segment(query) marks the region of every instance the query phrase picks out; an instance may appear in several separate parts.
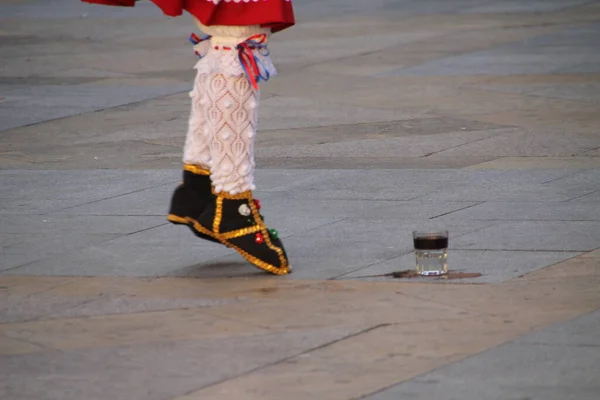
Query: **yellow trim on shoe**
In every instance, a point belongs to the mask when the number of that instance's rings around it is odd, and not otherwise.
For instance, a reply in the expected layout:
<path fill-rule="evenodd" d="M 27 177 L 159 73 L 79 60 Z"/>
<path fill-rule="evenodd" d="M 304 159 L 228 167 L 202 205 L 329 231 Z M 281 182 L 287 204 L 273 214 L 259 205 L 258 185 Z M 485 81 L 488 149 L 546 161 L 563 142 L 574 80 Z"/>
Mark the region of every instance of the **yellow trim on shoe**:
<path fill-rule="evenodd" d="M 252 191 L 247 191 L 233 195 L 226 192 L 214 193 L 214 186 L 211 191 L 216 195 L 215 204 L 215 214 L 211 230 L 201 225 L 198 221 L 188 217 L 181 217 L 171 214 L 168 217 L 169 221 L 181 223 L 189 225 L 199 232 L 209 236 L 217 240 L 226 246 L 236 250 L 243 257 L 252 264 L 261 269 L 276 275 L 284 275 L 289 273 L 291 269 L 282 249 L 276 246 L 272 243 L 268 229 L 261 217 L 253 198 Z M 247 199 L 253 216 L 257 224 L 251 227 L 243 228 L 228 232 L 220 233 L 220 227 L 223 216 L 223 199 L 238 200 L 242 200 Z M 229 240 L 248 235 L 257 232 L 261 232 L 268 248 L 277 254 L 282 267 L 277 267 L 266 262 L 248 253 L 240 248 L 229 242 Z M 191 164 L 185 164 L 186 170 L 196 173 L 196 171 L 203 171 L 209 174 L 209 172 Z"/>
<path fill-rule="evenodd" d="M 226 234 L 215 235 L 215 233 L 205 228 L 197 221 L 189 217 L 180 217 L 169 213 L 168 218 L 169 221 L 190 225 L 194 227 L 193 228 L 202 233 L 212 237 L 218 240 L 223 244 L 237 251 L 241 256 L 252 264 L 261 269 L 275 275 L 287 275 L 291 270 L 287 262 L 283 263 L 281 268 L 276 267 L 257 258 L 246 252 L 240 248 L 226 241 L 224 236 L 242 231 L 240 230 L 233 231 Z M 265 240 L 269 239 L 263 233 Z M 257 231 L 261 228 L 257 225 Z M 237 238 L 244 235 L 236 236 Z"/>
<path fill-rule="evenodd" d="M 191 164 L 184 164 L 183 170 L 191 172 L 197 175 L 202 175 L 207 176 L 211 175 L 209 170 L 197 165 Z"/>
<path fill-rule="evenodd" d="M 231 239 L 236 238 L 261 231 L 261 227 L 259 225 L 255 225 L 255 226 L 240 229 L 220 234 L 220 237 L 224 239 Z"/>
<path fill-rule="evenodd" d="M 191 226 L 199 232 L 211 237 L 215 239 L 220 241 L 220 239 L 211 231 L 202 226 L 199 222 L 194 219 L 190 217 L 180 217 L 173 214 L 169 214 L 167 218 L 169 221 L 177 223 L 186 224 Z"/>
<path fill-rule="evenodd" d="M 253 198 L 252 191 L 247 191 L 240 193 L 234 195 L 226 192 L 215 193 L 213 188 L 213 192 L 216 196 L 216 201 L 215 218 L 213 222 L 213 237 L 215 237 L 222 243 L 227 246 L 236 250 L 248 261 L 259 268 L 277 275 L 284 275 L 289 273 L 291 269 L 282 249 L 276 246 L 271 242 L 268 230 L 257 209 Z M 254 226 L 233 231 L 221 233 L 220 229 L 223 213 L 223 199 L 238 200 L 247 199 L 254 218 L 258 223 Z M 227 240 L 240 237 L 257 232 L 261 232 L 268 248 L 276 252 L 279 258 L 281 264 L 280 268 L 274 266 L 261 260 L 239 248 Z"/>
<path fill-rule="evenodd" d="M 212 188 L 212 193 L 216 196 L 226 199 L 233 200 L 252 199 L 252 191 L 248 190 L 237 194 L 231 194 L 223 191 L 221 192 L 215 192 L 214 189 L 214 185 Z"/>
<path fill-rule="evenodd" d="M 268 230 L 267 226 L 264 223 L 257 208 L 253 198 L 250 199 L 249 205 L 253 214 L 255 221 L 260 221 L 257 226 L 260 226 L 265 242 L 269 248 L 277 253 L 280 260 L 282 266 L 289 268 L 287 260 L 284 254 L 282 249 L 272 244 Z"/>
<path fill-rule="evenodd" d="M 213 222 L 213 227 L 212 227 L 214 235 L 219 235 L 220 223 L 221 225 L 223 210 L 223 198 L 219 196 L 216 197 L 215 208 L 215 216 Z"/>
<path fill-rule="evenodd" d="M 263 270 L 271 273 L 275 275 L 286 275 L 291 271 L 291 267 L 287 263 L 283 264 L 281 268 L 276 267 L 257 258 L 248 253 L 236 246 L 229 243 L 223 241 L 222 243 L 229 247 L 234 249 L 244 258 L 252 264 L 259 268 Z"/>

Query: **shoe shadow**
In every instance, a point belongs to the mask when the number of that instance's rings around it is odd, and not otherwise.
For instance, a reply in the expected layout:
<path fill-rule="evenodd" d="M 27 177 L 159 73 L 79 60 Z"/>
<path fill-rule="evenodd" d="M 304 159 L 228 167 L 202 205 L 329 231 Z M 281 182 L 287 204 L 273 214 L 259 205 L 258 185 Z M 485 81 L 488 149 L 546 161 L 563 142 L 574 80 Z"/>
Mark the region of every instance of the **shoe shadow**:
<path fill-rule="evenodd" d="M 246 262 L 209 262 L 205 263 L 201 263 L 179 269 L 170 274 L 170 276 L 178 277 L 201 278 L 227 278 L 250 277 L 265 277 L 270 275 L 264 272 L 254 268 Z"/>

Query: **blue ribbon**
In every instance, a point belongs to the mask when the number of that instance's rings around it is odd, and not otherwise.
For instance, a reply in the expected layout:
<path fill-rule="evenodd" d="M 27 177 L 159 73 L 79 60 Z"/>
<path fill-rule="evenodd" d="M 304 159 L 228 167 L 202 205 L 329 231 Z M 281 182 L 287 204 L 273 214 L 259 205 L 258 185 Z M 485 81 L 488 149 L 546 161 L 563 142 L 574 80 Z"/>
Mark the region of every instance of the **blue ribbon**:
<path fill-rule="evenodd" d="M 205 35 L 199 38 L 198 37 L 198 36 L 193 33 L 188 38 L 190 42 L 194 45 L 196 45 L 201 42 L 207 40 L 208 40 L 212 37 L 209 35 Z M 199 53 L 195 51 L 195 53 L 199 58 L 203 58 L 202 57 Z"/>
<path fill-rule="evenodd" d="M 259 81 L 268 81 L 270 77 L 270 73 L 260 59 L 254 54 L 253 50 L 256 50 L 263 56 L 267 57 L 270 53 L 266 45 L 257 41 L 249 39 L 238 45 L 236 47 L 239 52 L 238 54 L 238 58 L 246 76 L 250 78 L 252 76 L 257 84 Z M 255 73 L 249 70 L 249 65 L 243 58 L 244 54 L 252 58 L 256 67 Z M 254 80 L 250 79 L 251 83 Z"/>

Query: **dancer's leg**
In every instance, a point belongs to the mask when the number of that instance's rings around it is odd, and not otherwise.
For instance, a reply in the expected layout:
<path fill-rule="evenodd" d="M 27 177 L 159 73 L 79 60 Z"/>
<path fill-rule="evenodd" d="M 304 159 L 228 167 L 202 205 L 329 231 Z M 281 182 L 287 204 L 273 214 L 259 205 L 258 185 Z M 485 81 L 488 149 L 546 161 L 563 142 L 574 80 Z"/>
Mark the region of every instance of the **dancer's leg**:
<path fill-rule="evenodd" d="M 254 158 L 254 140 L 256 132 L 259 92 L 253 89 L 245 76 L 228 76 L 221 73 L 206 75 L 203 85 L 206 89 L 208 101 L 205 105 L 206 130 L 210 135 L 210 166 L 213 191 L 216 196 L 214 206 L 206 209 L 199 221 L 206 233 L 210 233 L 222 243 L 237 250 L 244 258 L 257 267 L 273 274 L 281 275 L 289 273 L 291 269 L 285 251 L 276 231 L 267 227 L 260 212 L 260 203 L 253 198 Z"/>
<path fill-rule="evenodd" d="M 191 104 L 191 108 L 188 123 L 188 129 L 184 148 L 183 163 L 189 165 L 195 165 L 205 170 L 209 170 L 210 156 L 210 138 L 205 129 L 206 122 L 203 104 L 206 100 L 206 93 L 202 86 L 203 80 L 203 76 L 199 71 L 194 82 L 193 90 L 190 92 Z"/>
<path fill-rule="evenodd" d="M 254 143 L 257 121 L 257 112 L 259 92 L 252 89 L 248 80 L 245 76 L 226 76 L 222 74 L 215 74 L 206 78 L 208 88 L 207 93 L 208 102 L 206 116 L 207 132 L 210 132 L 210 157 L 211 177 L 216 193 L 224 192 L 235 194 L 254 189 L 253 180 L 254 164 Z"/>

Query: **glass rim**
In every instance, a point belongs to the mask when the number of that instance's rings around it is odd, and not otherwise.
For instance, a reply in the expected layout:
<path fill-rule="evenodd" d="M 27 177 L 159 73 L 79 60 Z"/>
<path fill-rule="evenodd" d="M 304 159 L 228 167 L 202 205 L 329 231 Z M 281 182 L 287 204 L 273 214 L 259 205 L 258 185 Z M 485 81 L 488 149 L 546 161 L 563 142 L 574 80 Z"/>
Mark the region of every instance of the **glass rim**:
<path fill-rule="evenodd" d="M 439 230 L 416 230 L 412 231 L 413 237 L 426 237 L 437 236 L 448 237 L 450 233 L 446 230 L 441 229 Z"/>

